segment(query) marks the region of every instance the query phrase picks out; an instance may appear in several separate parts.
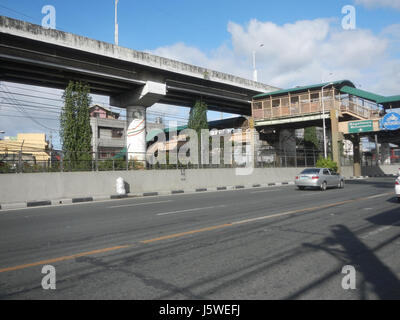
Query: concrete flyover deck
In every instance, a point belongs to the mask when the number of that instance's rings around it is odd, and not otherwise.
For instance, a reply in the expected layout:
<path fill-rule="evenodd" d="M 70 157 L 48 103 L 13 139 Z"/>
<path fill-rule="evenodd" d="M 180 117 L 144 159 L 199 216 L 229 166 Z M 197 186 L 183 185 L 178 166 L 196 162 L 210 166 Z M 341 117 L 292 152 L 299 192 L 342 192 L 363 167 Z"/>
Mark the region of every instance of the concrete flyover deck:
<path fill-rule="evenodd" d="M 193 106 L 193 101 L 200 97 L 208 104 L 211 110 L 247 115 L 251 115 L 251 99 L 255 94 L 273 91 L 277 89 L 271 86 L 217 71 L 118 46 L 112 44 L 57 30 L 46 29 L 40 26 L 6 17 L 0 15 L 0 80 L 64 89 L 69 80 L 82 80 L 89 83 L 93 92 L 110 96 L 112 105 L 126 108 L 126 99 L 148 83 L 165 85 L 165 94 L 156 97 L 157 102 L 182 106 Z"/>

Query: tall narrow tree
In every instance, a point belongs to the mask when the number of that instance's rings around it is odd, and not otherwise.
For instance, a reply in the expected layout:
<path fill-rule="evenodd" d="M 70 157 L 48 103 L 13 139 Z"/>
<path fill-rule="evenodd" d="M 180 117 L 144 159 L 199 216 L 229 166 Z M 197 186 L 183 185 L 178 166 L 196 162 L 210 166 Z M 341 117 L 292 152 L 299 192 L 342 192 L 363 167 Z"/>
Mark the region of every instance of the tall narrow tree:
<path fill-rule="evenodd" d="M 189 116 L 188 124 L 188 128 L 191 129 L 195 130 L 197 132 L 198 140 L 199 163 L 200 163 L 201 155 L 201 130 L 204 129 L 209 129 L 207 118 L 207 105 L 201 100 L 197 100 L 193 108 L 191 108 Z"/>
<path fill-rule="evenodd" d="M 90 125 L 89 108 L 91 103 L 90 90 L 89 86 L 80 82 L 73 82 L 71 80 L 63 95 L 64 105 L 61 112 L 60 121 L 60 134 L 64 155 L 64 159 L 74 168 L 80 167 L 85 168 L 89 166 L 89 161 L 92 158 L 90 153 L 91 149 L 91 142 L 92 134 Z"/>
<path fill-rule="evenodd" d="M 195 130 L 197 133 L 199 137 L 202 129 L 208 129 L 207 112 L 207 105 L 201 100 L 197 100 L 193 108 L 191 108 L 189 116 L 188 124 L 188 128 Z"/>

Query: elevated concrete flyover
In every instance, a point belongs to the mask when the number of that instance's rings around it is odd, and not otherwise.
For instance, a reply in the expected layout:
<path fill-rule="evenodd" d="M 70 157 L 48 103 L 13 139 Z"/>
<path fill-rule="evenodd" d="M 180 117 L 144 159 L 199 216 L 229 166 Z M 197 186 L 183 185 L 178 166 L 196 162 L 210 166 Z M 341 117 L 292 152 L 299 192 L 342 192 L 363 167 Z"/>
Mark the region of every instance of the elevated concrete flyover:
<path fill-rule="evenodd" d="M 57 30 L 45 29 L 40 26 L 2 16 L 0 16 L 0 79 L 6 81 L 64 89 L 70 80 L 80 80 L 89 83 L 93 93 L 111 96 L 111 104 L 125 108 L 126 97 L 134 97 L 148 82 L 155 83 L 165 86 L 165 95 L 160 96 L 157 102 L 182 106 L 193 106 L 193 101 L 200 97 L 208 104 L 210 109 L 223 112 L 246 115 L 251 115 L 251 100 L 254 95 L 273 91 L 278 89 L 268 85 L 216 71 L 145 53 L 88 38 Z"/>
<path fill-rule="evenodd" d="M 27 22 L 0 16 L 0 80 L 61 89 L 65 89 L 70 80 L 88 82 L 92 93 L 110 96 L 110 105 L 127 109 L 128 132 L 127 139 L 128 152 L 145 154 L 145 126 L 146 108 L 159 103 L 191 107 L 198 98 L 204 101 L 210 110 L 242 115 L 251 115 L 251 100 L 254 95 L 278 90 L 271 86 L 228 74 L 141 52 L 100 41 L 56 30 L 47 29 Z"/>

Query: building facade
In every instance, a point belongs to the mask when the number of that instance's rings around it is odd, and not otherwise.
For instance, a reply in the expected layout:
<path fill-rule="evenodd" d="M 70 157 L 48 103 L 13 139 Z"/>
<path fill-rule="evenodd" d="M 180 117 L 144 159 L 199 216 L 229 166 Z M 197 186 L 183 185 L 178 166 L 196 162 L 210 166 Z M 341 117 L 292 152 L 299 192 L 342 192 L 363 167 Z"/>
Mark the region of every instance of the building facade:
<path fill-rule="evenodd" d="M 126 148 L 127 121 L 120 119 L 120 114 L 109 109 L 109 108 L 96 104 L 90 108 L 90 123 L 92 131 L 92 151 L 98 159 L 108 159 L 113 157 L 118 154 Z M 147 123 L 146 126 L 147 131 L 157 128 L 161 129 L 165 128 L 161 120 L 159 123 Z"/>
<path fill-rule="evenodd" d="M 35 163 L 41 163 L 46 162 L 50 160 L 50 156 L 49 143 L 46 139 L 45 133 L 20 133 L 15 137 L 4 137 L 4 140 L 0 140 L 0 160 L 3 161 L 10 162 L 22 160 L 23 161 Z"/>

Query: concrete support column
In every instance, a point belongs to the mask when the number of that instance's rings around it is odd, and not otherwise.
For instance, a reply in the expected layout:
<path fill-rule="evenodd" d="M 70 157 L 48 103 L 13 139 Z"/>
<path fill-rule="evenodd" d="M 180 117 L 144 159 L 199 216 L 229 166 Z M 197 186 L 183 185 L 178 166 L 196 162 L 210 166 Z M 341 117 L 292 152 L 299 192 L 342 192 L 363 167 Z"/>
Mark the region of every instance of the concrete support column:
<path fill-rule="evenodd" d="M 381 161 L 383 165 L 387 164 L 391 164 L 390 151 L 390 147 L 389 143 L 382 143 L 381 146 L 381 151 L 380 149 L 381 155 Z"/>
<path fill-rule="evenodd" d="M 361 156 L 360 139 L 359 135 L 355 134 L 357 135 L 353 135 L 350 140 L 353 144 L 353 176 L 361 176 Z"/>
<path fill-rule="evenodd" d="M 146 107 L 140 106 L 126 106 L 127 118 L 127 126 L 126 143 L 128 155 L 128 160 L 135 160 L 144 163 L 146 159 Z"/>
<path fill-rule="evenodd" d="M 331 125 L 331 131 L 332 151 L 332 155 L 333 161 L 337 163 L 338 167 L 338 171 L 340 174 L 341 170 L 341 164 L 339 142 L 342 141 L 343 137 L 339 132 L 338 117 L 338 110 L 335 109 L 330 111 Z"/>
<path fill-rule="evenodd" d="M 128 160 L 133 160 L 140 161 L 144 166 L 146 159 L 146 108 L 151 106 L 159 101 L 163 97 L 166 95 L 166 84 L 151 81 L 147 81 L 143 86 L 132 91 L 126 92 L 120 95 L 110 97 L 110 104 L 118 107 L 127 108 L 127 118 L 126 143 L 128 155 Z"/>
<path fill-rule="evenodd" d="M 289 166 L 287 167 L 295 166 L 296 148 L 296 144 L 295 129 L 282 129 L 279 133 L 279 148 L 281 151 L 281 156 L 282 166 Z"/>

